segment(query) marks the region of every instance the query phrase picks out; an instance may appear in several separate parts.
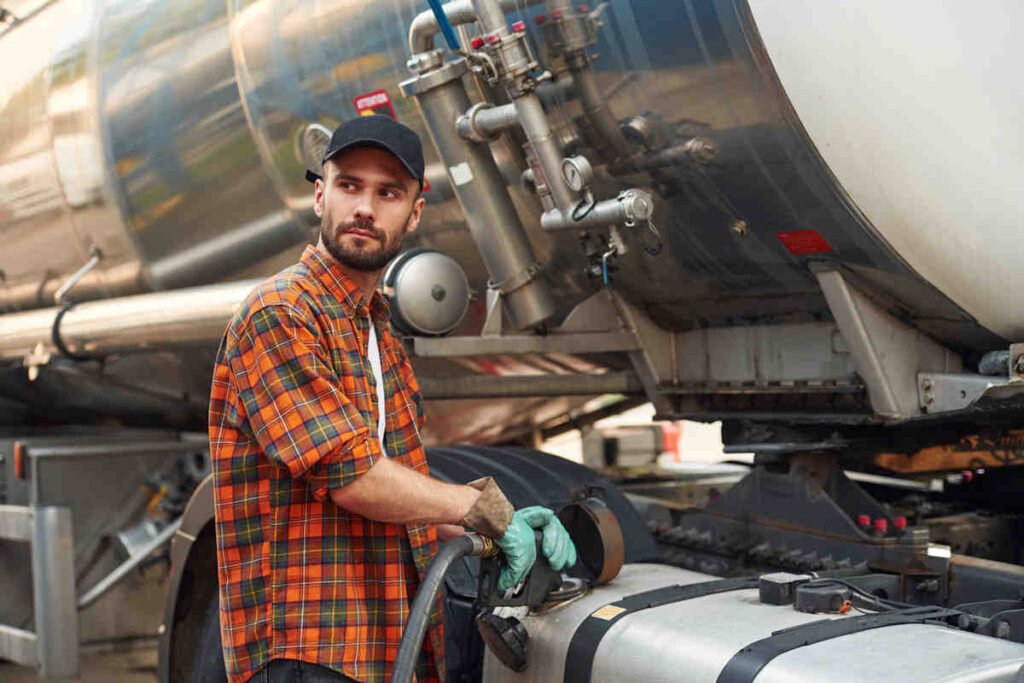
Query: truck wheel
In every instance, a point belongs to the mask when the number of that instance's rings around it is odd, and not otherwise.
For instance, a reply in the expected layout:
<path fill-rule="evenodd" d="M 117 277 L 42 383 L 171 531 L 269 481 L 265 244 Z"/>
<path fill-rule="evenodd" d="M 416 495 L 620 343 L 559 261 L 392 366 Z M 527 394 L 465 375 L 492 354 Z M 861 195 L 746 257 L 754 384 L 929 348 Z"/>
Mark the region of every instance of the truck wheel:
<path fill-rule="evenodd" d="M 191 683 L 226 683 L 227 679 L 221 644 L 218 595 L 215 590 L 205 610 L 190 680 Z"/>

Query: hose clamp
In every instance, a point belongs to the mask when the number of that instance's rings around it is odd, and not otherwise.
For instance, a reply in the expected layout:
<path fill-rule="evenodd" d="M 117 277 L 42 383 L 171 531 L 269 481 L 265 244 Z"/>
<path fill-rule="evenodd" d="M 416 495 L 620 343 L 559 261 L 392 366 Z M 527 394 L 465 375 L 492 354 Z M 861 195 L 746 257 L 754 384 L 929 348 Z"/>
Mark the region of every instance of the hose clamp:
<path fill-rule="evenodd" d="M 534 262 L 529 266 L 515 274 L 504 280 L 500 281 L 489 280 L 487 284 L 488 289 L 495 289 L 501 292 L 502 295 L 507 295 L 525 286 L 535 279 L 542 269 L 539 262 Z"/>
<path fill-rule="evenodd" d="M 420 95 L 445 84 L 459 79 L 470 70 L 465 59 L 461 58 L 445 64 L 435 69 L 418 75 L 400 83 L 400 89 L 406 97 Z"/>

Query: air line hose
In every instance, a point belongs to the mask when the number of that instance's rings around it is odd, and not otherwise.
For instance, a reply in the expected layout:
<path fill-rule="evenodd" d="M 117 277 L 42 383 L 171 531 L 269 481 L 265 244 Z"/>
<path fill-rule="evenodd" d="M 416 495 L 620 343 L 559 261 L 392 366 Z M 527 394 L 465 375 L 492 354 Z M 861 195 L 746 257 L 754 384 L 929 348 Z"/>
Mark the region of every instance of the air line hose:
<path fill-rule="evenodd" d="M 401 640 L 390 679 L 390 683 L 406 683 L 411 680 L 426 631 L 429 615 L 446 573 L 457 560 L 468 555 L 486 556 L 497 551 L 491 540 L 475 534 L 467 534 L 453 539 L 444 544 L 431 562 L 411 606 L 408 621 Z"/>

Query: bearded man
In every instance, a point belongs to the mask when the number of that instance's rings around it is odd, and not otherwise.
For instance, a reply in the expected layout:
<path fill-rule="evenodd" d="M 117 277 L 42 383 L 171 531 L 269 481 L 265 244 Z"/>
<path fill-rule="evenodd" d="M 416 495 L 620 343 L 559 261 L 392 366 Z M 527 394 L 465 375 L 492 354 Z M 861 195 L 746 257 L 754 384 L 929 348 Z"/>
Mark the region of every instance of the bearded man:
<path fill-rule="evenodd" d="M 255 287 L 230 322 L 218 353 L 212 388 L 209 426 L 214 480 L 222 648 L 229 681 L 384 681 L 389 678 L 410 605 L 438 543 L 470 529 L 496 540 L 506 560 L 498 585 L 503 591 L 521 584 L 536 558 L 534 528 L 543 530 L 543 553 L 556 570 L 575 563 L 576 552 L 568 535 L 549 509 L 536 507 L 515 511 L 490 477 L 462 486 L 431 479 L 419 435 L 424 419 L 422 399 L 409 361 L 390 327 L 387 302 L 377 289 L 387 262 L 399 252 L 404 236 L 418 227 L 422 210 L 423 153 L 417 133 L 388 117 L 368 116 L 346 121 L 335 130 L 323 156 L 323 176 L 307 173 L 314 186 L 314 208 L 321 221 L 318 245 L 307 247 L 298 263 Z M 444 679 L 443 636 L 439 610 L 435 608 L 415 673 L 419 682 Z"/>

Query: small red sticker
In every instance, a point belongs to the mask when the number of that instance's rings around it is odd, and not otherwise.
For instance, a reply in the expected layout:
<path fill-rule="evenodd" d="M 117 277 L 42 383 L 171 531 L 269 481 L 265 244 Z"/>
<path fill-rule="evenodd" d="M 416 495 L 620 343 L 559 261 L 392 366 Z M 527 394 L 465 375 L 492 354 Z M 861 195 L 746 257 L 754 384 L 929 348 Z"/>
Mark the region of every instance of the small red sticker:
<path fill-rule="evenodd" d="M 828 243 L 815 229 L 776 233 L 776 237 L 780 240 L 790 253 L 797 255 L 826 252 L 832 251 L 832 247 Z"/>
<path fill-rule="evenodd" d="M 357 96 L 353 101 L 356 111 L 360 116 L 379 115 L 387 115 L 396 120 L 397 118 L 389 96 L 386 90 L 381 90 L 372 92 Z"/>
<path fill-rule="evenodd" d="M 396 121 L 398 119 L 389 96 L 386 90 L 379 90 L 357 96 L 353 100 L 354 106 L 359 116 L 384 115 L 389 116 Z M 429 181 L 424 177 L 423 184 L 423 191 L 428 193 L 431 189 Z"/>

